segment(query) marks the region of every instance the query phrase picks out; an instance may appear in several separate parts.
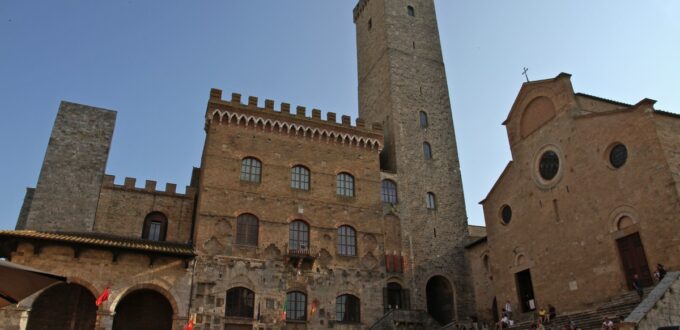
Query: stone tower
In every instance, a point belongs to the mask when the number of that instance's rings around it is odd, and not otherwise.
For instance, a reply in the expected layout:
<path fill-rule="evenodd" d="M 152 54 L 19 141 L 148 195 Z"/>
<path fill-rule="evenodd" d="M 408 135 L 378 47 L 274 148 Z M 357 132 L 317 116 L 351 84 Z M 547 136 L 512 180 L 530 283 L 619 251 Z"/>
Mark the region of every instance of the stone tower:
<path fill-rule="evenodd" d="M 468 264 L 464 252 L 464 244 L 468 235 L 466 213 L 449 96 L 433 0 L 360 0 L 354 10 L 357 39 L 359 115 L 367 121 L 384 123 L 385 145 L 381 155 L 381 165 L 384 175 L 396 182 L 398 190 L 398 202 L 385 208 L 385 214 L 400 218 L 402 255 L 406 256 L 408 270 L 404 275 L 403 281 L 411 290 L 411 308 L 426 310 L 441 323 L 457 319 L 462 320 L 471 315 L 474 303 Z"/>
<path fill-rule="evenodd" d="M 29 188 L 17 225 L 17 229 L 78 232 L 87 232 L 92 231 L 100 193 L 115 124 L 116 112 L 104 109 L 62 101 L 53 128 L 37 185 L 34 191 Z"/>

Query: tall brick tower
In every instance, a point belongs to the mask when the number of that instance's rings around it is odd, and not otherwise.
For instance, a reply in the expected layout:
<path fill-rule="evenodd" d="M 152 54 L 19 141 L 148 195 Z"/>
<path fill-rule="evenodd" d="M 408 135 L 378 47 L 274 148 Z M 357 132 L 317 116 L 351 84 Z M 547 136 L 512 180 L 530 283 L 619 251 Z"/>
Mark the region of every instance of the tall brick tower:
<path fill-rule="evenodd" d="M 399 217 L 401 226 L 402 251 L 409 263 L 402 282 L 411 289 L 411 308 L 426 310 L 440 323 L 464 319 L 472 313 L 474 303 L 468 264 L 465 258 L 464 243 L 468 235 L 465 206 L 445 70 L 443 61 L 433 0 L 360 0 L 353 11 L 357 34 L 359 115 L 367 121 L 384 123 L 385 147 L 381 155 L 381 164 L 384 174 L 397 184 L 398 202 L 385 208 L 386 215 Z"/>

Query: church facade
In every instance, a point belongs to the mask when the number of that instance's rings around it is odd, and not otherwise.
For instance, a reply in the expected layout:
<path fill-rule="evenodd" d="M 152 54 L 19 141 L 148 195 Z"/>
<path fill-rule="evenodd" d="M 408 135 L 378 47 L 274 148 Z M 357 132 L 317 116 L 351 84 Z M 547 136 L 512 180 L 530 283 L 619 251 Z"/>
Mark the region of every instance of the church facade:
<path fill-rule="evenodd" d="M 295 106 L 234 94 L 225 98 L 219 89 L 211 89 L 205 113 L 205 140 L 200 166 L 194 169 L 184 193 L 179 193 L 173 183 L 160 190 L 152 180 L 140 187 L 134 178 L 125 178 L 121 185 L 105 171 L 115 123 L 115 111 L 66 102 L 60 106 L 36 188 L 28 188 L 15 231 L 0 231 L 0 254 L 11 261 L 66 276 L 69 282 L 56 285 L 0 311 L 0 329 L 129 329 L 182 329 L 192 316 L 197 329 L 366 329 L 390 312 L 419 310 L 436 325 L 465 321 L 474 313 L 474 298 L 464 245 L 469 237 L 450 105 L 433 1 L 360 0 L 354 11 L 357 39 L 359 80 L 359 116 L 354 122 L 348 117 Z M 97 307 L 94 299 L 108 289 L 111 297 Z"/>
<path fill-rule="evenodd" d="M 638 277 L 640 284 L 647 287 L 656 284 L 652 276 L 658 263 L 671 270 L 680 267 L 680 245 L 677 241 L 678 223 L 680 208 L 680 116 L 655 109 L 653 100 L 645 99 L 633 105 L 574 92 L 569 75 L 563 73 L 552 79 L 528 82 L 523 85 L 505 121 L 512 158 L 484 200 L 480 202 L 484 209 L 487 236 L 469 245 L 470 264 L 474 277 L 478 316 L 491 320 L 500 313 L 507 300 L 515 313 L 530 312 L 552 304 L 560 314 L 591 310 L 631 291 L 634 276 Z"/>

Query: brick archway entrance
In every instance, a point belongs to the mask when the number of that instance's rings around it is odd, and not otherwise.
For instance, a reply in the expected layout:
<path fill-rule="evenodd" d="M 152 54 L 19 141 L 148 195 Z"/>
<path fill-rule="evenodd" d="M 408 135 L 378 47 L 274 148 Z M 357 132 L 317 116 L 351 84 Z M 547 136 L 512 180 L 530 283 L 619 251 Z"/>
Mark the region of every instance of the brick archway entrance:
<path fill-rule="evenodd" d="M 125 296 L 116 306 L 113 324 L 113 330 L 145 329 L 150 330 L 171 330 L 173 321 L 173 310 L 169 301 L 161 294 L 156 291 L 148 289 L 142 289 L 133 291 Z"/>
<path fill-rule="evenodd" d="M 95 304 L 96 298 L 89 290 L 80 285 L 72 283 L 61 283 L 50 287 L 40 294 L 33 304 L 31 310 L 26 328 L 28 330 L 41 330 L 56 329 L 79 330 L 91 330 L 95 328 L 97 308 Z"/>
<path fill-rule="evenodd" d="M 450 323 L 453 319 L 453 293 L 451 285 L 447 279 L 441 276 L 433 276 L 427 283 L 426 289 L 427 299 L 427 311 L 435 320 L 443 325 Z"/>

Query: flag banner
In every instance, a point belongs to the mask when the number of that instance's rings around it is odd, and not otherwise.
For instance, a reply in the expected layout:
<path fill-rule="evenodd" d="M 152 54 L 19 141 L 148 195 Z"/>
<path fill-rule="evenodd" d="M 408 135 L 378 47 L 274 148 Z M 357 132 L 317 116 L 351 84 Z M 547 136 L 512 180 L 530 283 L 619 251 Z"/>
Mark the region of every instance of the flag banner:
<path fill-rule="evenodd" d="M 97 299 L 96 302 L 96 306 L 98 307 L 109 298 L 110 290 L 110 289 L 108 286 Z"/>

